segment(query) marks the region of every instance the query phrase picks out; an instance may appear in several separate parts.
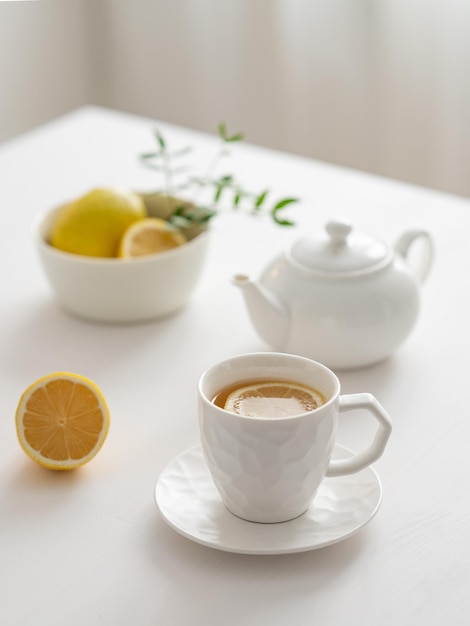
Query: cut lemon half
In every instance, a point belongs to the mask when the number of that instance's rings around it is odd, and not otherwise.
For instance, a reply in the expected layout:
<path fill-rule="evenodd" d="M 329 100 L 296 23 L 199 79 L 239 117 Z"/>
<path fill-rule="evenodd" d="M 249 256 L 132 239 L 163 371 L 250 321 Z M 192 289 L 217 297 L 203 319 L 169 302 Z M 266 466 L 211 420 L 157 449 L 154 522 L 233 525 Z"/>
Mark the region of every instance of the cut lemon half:
<path fill-rule="evenodd" d="M 101 448 L 107 436 L 110 418 L 106 401 L 100 389 L 90 380 L 77 374 L 62 372 L 56 372 L 43 377 L 31 384 L 21 396 L 16 413 L 16 426 L 19 443 L 28 456 L 42 466 L 53 470 L 69 470 L 82 466 L 93 458 Z"/>
<path fill-rule="evenodd" d="M 181 245 L 187 241 L 184 235 L 165 220 L 158 218 L 146 218 L 130 225 L 124 233 L 121 239 L 118 251 L 118 256 L 122 258 L 133 258 L 163 252 Z"/>
<path fill-rule="evenodd" d="M 224 408 L 229 411 L 243 416 L 271 418 L 287 417 L 314 410 L 325 403 L 325 399 L 321 393 L 314 389 L 295 382 L 285 381 L 269 381 L 245 385 L 235 390 L 228 395 Z"/>

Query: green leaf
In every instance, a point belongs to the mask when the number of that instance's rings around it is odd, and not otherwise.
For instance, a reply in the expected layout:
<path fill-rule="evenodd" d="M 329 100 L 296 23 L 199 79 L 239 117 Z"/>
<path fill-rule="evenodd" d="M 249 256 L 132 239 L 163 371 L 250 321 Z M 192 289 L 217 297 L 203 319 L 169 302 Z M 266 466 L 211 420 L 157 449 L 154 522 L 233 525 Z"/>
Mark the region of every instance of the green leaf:
<path fill-rule="evenodd" d="M 227 139 L 227 131 L 226 124 L 223 122 L 219 122 L 218 127 L 218 133 L 221 138 L 225 140 Z"/>
<path fill-rule="evenodd" d="M 241 133 L 237 133 L 229 137 L 225 137 L 225 141 L 228 142 L 235 142 L 242 141 L 244 137 L 245 136 Z"/>
<path fill-rule="evenodd" d="M 278 225 L 285 226 L 294 226 L 295 224 L 293 221 L 289 220 L 287 220 L 279 219 L 275 213 L 273 211 L 272 215 L 273 219 Z"/>
<path fill-rule="evenodd" d="M 173 210 L 172 216 L 181 216 L 184 214 L 185 210 L 185 209 L 184 205 L 181 205 L 177 207 Z"/>
<path fill-rule="evenodd" d="M 283 219 L 279 218 L 278 214 L 280 210 L 281 210 L 287 206 L 300 201 L 296 198 L 287 198 L 277 202 L 274 206 L 271 211 L 272 218 L 278 225 L 285 226 L 291 226 L 296 225 L 291 220 Z"/>
<path fill-rule="evenodd" d="M 243 196 L 244 195 L 242 191 L 240 190 L 238 190 L 235 194 L 233 204 L 236 209 L 238 207 Z"/>
<path fill-rule="evenodd" d="M 199 218 L 199 223 L 204 224 L 208 222 L 211 219 L 217 214 L 217 212 L 206 209 L 206 213 Z"/>
<path fill-rule="evenodd" d="M 189 218 L 184 216 L 177 215 L 173 213 L 168 219 L 169 222 L 173 225 L 179 228 L 185 228 L 189 227 L 193 225 L 193 221 Z"/>
<path fill-rule="evenodd" d="M 217 203 L 218 203 L 221 197 L 222 193 L 224 189 L 224 185 L 219 185 L 221 184 L 217 185 L 216 184 L 216 188 L 214 196 L 214 202 Z"/>
<path fill-rule="evenodd" d="M 158 129 L 154 131 L 154 133 L 155 137 L 162 151 L 164 151 L 166 148 L 166 144 L 165 140 L 163 136 Z"/>
<path fill-rule="evenodd" d="M 173 158 L 176 157 L 184 156 L 192 152 L 193 148 L 190 146 L 186 146 L 186 147 L 176 150 L 169 152 L 169 156 Z"/>
<path fill-rule="evenodd" d="M 234 178 L 232 175 L 224 175 L 219 178 L 219 183 L 225 185 L 232 183 Z"/>
<path fill-rule="evenodd" d="M 241 141 L 244 137 L 243 133 L 236 133 L 230 136 L 228 133 L 226 125 L 223 121 L 218 124 L 218 133 L 221 138 L 226 142 L 234 142 Z"/>
<path fill-rule="evenodd" d="M 255 209 L 259 210 L 264 202 L 270 190 L 266 190 L 259 194 L 255 201 L 254 205 Z"/>
<path fill-rule="evenodd" d="M 287 199 L 283 199 L 276 203 L 277 204 L 273 207 L 273 211 L 276 211 L 281 209 L 288 205 L 294 203 L 296 203 L 300 200 L 297 198 L 285 198 Z"/>

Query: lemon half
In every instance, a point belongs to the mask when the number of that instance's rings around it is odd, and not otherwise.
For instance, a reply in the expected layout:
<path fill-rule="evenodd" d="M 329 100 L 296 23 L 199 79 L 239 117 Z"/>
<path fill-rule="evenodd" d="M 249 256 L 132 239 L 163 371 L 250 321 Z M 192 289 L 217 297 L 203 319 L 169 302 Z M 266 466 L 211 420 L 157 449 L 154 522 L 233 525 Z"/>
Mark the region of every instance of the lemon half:
<path fill-rule="evenodd" d="M 42 466 L 53 470 L 69 470 L 82 466 L 93 458 L 101 448 L 107 436 L 110 420 L 108 406 L 102 393 L 95 383 L 81 375 L 65 372 L 55 372 L 39 379 L 30 385 L 21 396 L 16 413 L 16 426 L 19 443 L 28 456 Z"/>
<path fill-rule="evenodd" d="M 159 253 L 172 249 L 186 243 L 186 239 L 184 235 L 165 220 L 158 218 L 146 218 L 130 225 L 124 233 L 119 246 L 118 256 L 124 258 L 131 258 Z"/>

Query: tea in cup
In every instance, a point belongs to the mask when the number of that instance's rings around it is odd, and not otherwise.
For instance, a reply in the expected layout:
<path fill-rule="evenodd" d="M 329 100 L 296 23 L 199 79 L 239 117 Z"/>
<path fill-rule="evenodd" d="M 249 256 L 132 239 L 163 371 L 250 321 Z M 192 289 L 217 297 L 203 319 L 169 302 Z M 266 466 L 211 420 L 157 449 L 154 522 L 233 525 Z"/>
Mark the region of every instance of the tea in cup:
<path fill-rule="evenodd" d="M 324 365 L 303 357 L 282 353 L 254 353 L 231 357 L 212 366 L 201 376 L 198 388 L 199 420 L 202 448 L 211 475 L 224 503 L 232 513 L 248 521 L 268 523 L 283 522 L 299 516 L 308 509 L 323 478 L 355 473 L 370 465 L 382 455 L 391 432 L 391 419 L 375 397 L 368 393 L 340 395 L 340 383 L 335 374 Z M 345 459 L 331 460 L 336 438 L 339 414 L 354 409 L 366 409 L 379 423 L 374 439 L 366 449 Z"/>

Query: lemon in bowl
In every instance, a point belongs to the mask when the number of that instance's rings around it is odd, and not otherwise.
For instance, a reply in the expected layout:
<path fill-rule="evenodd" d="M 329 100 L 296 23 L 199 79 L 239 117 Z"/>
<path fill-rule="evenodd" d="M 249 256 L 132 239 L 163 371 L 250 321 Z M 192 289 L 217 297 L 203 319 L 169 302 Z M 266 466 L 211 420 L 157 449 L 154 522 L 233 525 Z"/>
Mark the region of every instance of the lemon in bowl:
<path fill-rule="evenodd" d="M 143 200 L 138 194 L 128 191 L 109 188 L 99 188 L 93 190 L 64 207 L 59 214 L 50 234 L 50 244 L 56 248 L 64 251 L 81 255 L 97 257 L 115 257 L 123 234 L 130 225 L 146 217 L 146 210 Z"/>
<path fill-rule="evenodd" d="M 83 226 L 82 236 L 78 237 L 74 249 L 60 249 L 61 241 L 56 238 L 63 219 L 76 201 L 72 201 L 48 211 L 37 218 L 34 227 L 35 245 L 41 265 L 58 302 L 69 313 L 88 320 L 109 323 L 132 323 L 157 319 L 174 313 L 187 305 L 198 283 L 205 261 L 209 238 L 206 230 L 191 239 L 177 235 L 169 225 L 164 227 L 164 239 L 170 233 L 170 239 L 177 238 L 177 245 L 157 250 L 150 248 L 142 255 L 135 253 L 143 239 L 148 239 L 145 225 L 150 218 L 140 212 L 137 203 L 135 211 L 124 211 L 129 219 L 120 221 L 118 237 L 114 229 L 103 229 L 105 242 L 97 246 L 98 236 L 92 246 L 87 240 L 93 239 L 102 226 L 104 221 L 92 219 L 87 229 Z M 130 234 L 137 223 L 143 226 Z M 121 244 L 125 237 L 127 242 L 125 246 Z"/>

